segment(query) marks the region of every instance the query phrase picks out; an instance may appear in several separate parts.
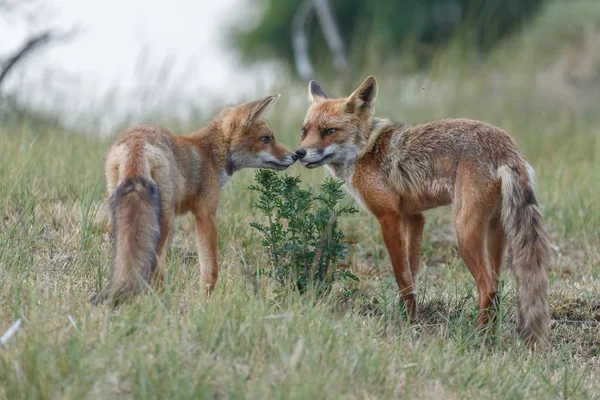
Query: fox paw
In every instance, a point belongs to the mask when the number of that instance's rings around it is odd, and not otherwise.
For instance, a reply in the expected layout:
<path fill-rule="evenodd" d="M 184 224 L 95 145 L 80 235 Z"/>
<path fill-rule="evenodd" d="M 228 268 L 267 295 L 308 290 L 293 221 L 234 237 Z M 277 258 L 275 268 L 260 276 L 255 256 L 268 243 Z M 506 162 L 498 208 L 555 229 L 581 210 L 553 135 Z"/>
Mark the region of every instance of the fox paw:
<path fill-rule="evenodd" d="M 92 296 L 88 301 L 88 303 L 94 306 L 97 306 L 104 303 L 108 300 L 109 296 L 109 294 L 108 290 L 105 289 L 101 290 Z"/>

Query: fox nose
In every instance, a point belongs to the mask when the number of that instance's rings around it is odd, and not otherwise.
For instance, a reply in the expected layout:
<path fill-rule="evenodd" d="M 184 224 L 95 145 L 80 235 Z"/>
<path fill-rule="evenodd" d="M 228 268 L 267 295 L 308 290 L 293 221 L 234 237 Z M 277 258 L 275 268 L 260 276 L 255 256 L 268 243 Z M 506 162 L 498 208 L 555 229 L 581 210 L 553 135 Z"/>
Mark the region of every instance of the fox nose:
<path fill-rule="evenodd" d="M 303 148 L 299 148 L 296 150 L 296 154 L 301 160 L 306 154 L 306 150 Z"/>
<path fill-rule="evenodd" d="M 293 161 L 295 161 L 299 158 L 298 157 L 296 154 L 292 154 L 291 159 L 292 157 Z"/>

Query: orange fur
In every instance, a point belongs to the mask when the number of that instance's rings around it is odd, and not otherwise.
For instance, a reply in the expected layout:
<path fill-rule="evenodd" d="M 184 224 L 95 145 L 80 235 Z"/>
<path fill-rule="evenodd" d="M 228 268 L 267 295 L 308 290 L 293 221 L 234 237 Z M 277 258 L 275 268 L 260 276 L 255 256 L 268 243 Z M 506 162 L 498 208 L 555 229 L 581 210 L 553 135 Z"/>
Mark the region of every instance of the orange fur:
<path fill-rule="evenodd" d="M 161 127 L 145 125 L 127 130 L 118 137 L 110 149 L 106 160 L 105 171 L 108 193 L 112 195 L 113 233 L 115 240 L 115 253 L 110 285 L 92 298 L 92 303 L 99 303 L 111 297 L 116 302 L 136 294 L 149 284 L 161 288 L 166 272 L 166 250 L 172 237 L 175 215 L 190 212 L 195 215 L 197 242 L 203 288 L 211 294 L 218 278 L 216 216 L 221 188 L 235 171 L 244 168 L 268 168 L 282 170 L 295 163 L 297 156 L 276 140 L 270 127 L 263 118 L 264 114 L 277 99 L 277 95 L 223 110 L 202 129 L 185 136 L 176 136 Z"/>
<path fill-rule="evenodd" d="M 303 125 L 302 142 L 297 152 L 303 165 L 311 169 L 325 164 L 335 177 L 344 181 L 349 191 L 378 219 L 404 303 L 413 319 L 417 317 L 416 280 L 420 265 L 420 251 L 424 220 L 423 211 L 452 203 L 454 225 L 456 230 L 460 254 L 475 279 L 479 301 L 478 326 L 484 326 L 494 317 L 499 279 L 506 245 L 510 248 L 518 285 L 519 332 L 529 346 L 546 338 L 549 319 L 547 288 L 548 241 L 543 226 L 542 216 L 535 197 L 531 171 L 513 139 L 504 131 L 483 122 L 465 119 L 447 119 L 411 126 L 373 117 L 377 88 L 375 77 L 369 77 L 348 98 L 330 99 L 316 82 L 309 83 L 309 107 Z"/>

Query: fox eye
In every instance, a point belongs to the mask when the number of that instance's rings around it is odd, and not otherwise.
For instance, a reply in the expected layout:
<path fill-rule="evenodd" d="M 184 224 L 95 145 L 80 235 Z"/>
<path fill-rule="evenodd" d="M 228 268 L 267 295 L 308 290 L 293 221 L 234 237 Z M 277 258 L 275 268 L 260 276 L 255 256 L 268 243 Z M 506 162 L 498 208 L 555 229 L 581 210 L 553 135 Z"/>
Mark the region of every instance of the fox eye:
<path fill-rule="evenodd" d="M 330 135 L 336 132 L 338 130 L 335 128 L 331 128 L 324 130 L 323 133 L 324 136 Z"/>
<path fill-rule="evenodd" d="M 264 136 L 259 139 L 266 144 L 272 143 L 271 142 L 271 137 L 269 136 Z"/>

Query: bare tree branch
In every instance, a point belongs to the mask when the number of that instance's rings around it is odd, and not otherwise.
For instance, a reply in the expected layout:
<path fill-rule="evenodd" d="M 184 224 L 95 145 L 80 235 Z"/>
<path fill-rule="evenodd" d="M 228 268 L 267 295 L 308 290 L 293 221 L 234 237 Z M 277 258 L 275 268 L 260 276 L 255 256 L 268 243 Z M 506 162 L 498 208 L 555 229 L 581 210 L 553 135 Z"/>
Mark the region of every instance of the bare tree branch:
<path fill-rule="evenodd" d="M 30 37 L 20 48 L 16 50 L 14 54 L 3 61 L 0 61 L 0 94 L 3 83 L 9 72 L 29 54 L 35 50 L 48 45 L 51 41 L 67 40 L 75 34 L 75 30 L 62 33 L 57 33 L 50 30 L 48 30 Z"/>
<path fill-rule="evenodd" d="M 2 63 L 2 69 L 0 72 L 0 89 L 4 80 L 12 68 L 20 61 L 29 53 L 35 49 L 49 42 L 52 36 L 51 32 L 46 32 L 36 35 L 27 40 L 26 43 L 11 56 L 7 60 Z"/>
<path fill-rule="evenodd" d="M 297 72 L 302 79 L 309 80 L 314 77 L 314 69 L 311 62 L 308 50 L 307 26 L 310 21 L 310 15 L 313 8 L 313 0 L 304 0 L 294 15 L 292 23 L 292 45 L 294 52 L 294 56 Z"/>
<path fill-rule="evenodd" d="M 344 48 L 343 43 L 328 0 L 312 0 L 324 35 L 328 45 L 334 56 L 334 66 L 338 72 L 344 74 L 347 70 L 347 61 Z"/>

